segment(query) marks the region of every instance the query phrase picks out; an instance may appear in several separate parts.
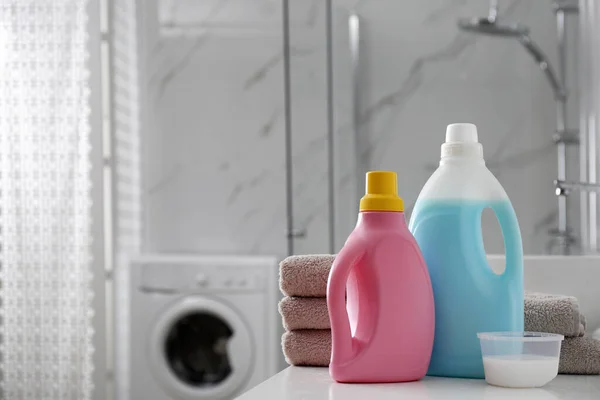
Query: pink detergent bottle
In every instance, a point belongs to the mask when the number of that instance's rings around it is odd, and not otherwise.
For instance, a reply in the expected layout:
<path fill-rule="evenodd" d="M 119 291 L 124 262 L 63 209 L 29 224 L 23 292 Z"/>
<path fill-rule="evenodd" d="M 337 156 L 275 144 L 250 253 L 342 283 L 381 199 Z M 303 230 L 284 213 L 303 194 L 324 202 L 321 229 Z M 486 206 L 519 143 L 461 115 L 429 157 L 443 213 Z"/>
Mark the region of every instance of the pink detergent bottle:
<path fill-rule="evenodd" d="M 421 379 L 427 371 L 432 351 L 434 335 L 434 299 L 430 280 L 424 260 L 414 238 L 408 230 L 403 211 L 403 201 L 397 194 L 397 178 L 395 172 L 376 171 L 366 173 L 366 194 L 361 200 L 357 225 L 334 261 L 328 280 L 327 297 L 332 336 L 332 354 L 329 368 L 331 377 L 338 382 L 351 382 L 374 383 L 415 381 Z"/>

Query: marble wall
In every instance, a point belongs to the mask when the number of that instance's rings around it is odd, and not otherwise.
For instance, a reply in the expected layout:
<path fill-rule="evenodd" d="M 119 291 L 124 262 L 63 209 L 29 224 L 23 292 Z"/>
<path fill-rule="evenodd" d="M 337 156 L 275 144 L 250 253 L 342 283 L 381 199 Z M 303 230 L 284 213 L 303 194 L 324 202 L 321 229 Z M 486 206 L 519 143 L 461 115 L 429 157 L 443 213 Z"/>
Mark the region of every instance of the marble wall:
<path fill-rule="evenodd" d="M 334 0 L 335 188 L 334 231 L 338 248 L 356 220 L 357 196 L 364 178 L 355 172 L 360 168 L 397 170 L 399 186 L 409 211 L 426 179 L 436 167 L 446 124 L 454 122 L 477 123 L 487 162 L 512 199 L 520 221 L 526 253 L 546 253 L 549 240 L 546 231 L 556 225 L 557 207 L 553 183 L 557 170 L 556 151 L 551 138 L 555 129 L 555 107 L 550 87 L 530 56 L 515 40 L 461 33 L 456 26 L 458 17 L 486 15 L 486 0 L 431 0 L 426 2 L 403 0 Z M 145 248 L 152 251 L 251 253 L 286 255 L 286 211 L 284 133 L 285 116 L 284 103 L 281 0 L 153 0 L 142 3 L 143 48 L 145 60 L 144 95 L 144 168 Z M 325 1 L 290 0 L 292 61 L 291 76 L 293 147 L 293 216 L 296 229 L 306 231 L 305 237 L 294 241 L 296 253 L 328 252 L 329 225 L 327 151 Z M 507 20 L 530 26 L 532 35 L 557 68 L 556 27 L 550 1 L 543 0 L 500 1 L 501 14 Z M 348 44 L 348 14 L 354 9 L 361 19 L 361 54 L 357 110 L 353 106 L 354 89 Z M 486 244 L 489 252 L 502 251 L 501 236 L 492 219 L 485 220 Z M 569 178 L 578 179 L 577 149 L 572 149 Z M 352 120 L 357 111 L 360 160 L 356 162 L 357 145 Z M 573 198 L 570 213 L 576 231 L 578 199 Z M 576 106 L 570 108 L 569 125 L 577 125 Z"/>
<path fill-rule="evenodd" d="M 145 186 L 145 248 L 150 251 L 169 252 L 237 253 L 259 253 L 285 255 L 285 177 L 281 17 L 279 1 L 248 2 L 243 0 L 193 1 L 154 1 L 143 2 L 144 47 L 146 55 L 146 98 L 144 158 Z"/>

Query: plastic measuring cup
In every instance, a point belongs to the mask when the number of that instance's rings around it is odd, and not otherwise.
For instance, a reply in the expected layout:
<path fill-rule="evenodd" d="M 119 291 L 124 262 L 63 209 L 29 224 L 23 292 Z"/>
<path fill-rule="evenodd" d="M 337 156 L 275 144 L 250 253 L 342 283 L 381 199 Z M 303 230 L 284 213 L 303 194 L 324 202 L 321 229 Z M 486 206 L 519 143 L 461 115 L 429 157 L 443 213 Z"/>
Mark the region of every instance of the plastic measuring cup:
<path fill-rule="evenodd" d="M 546 384 L 556 377 L 558 373 L 560 350 L 564 335 L 535 332 L 491 332 L 477 334 L 480 340 L 486 382 L 491 385 L 514 388 L 525 388 L 540 387 Z"/>

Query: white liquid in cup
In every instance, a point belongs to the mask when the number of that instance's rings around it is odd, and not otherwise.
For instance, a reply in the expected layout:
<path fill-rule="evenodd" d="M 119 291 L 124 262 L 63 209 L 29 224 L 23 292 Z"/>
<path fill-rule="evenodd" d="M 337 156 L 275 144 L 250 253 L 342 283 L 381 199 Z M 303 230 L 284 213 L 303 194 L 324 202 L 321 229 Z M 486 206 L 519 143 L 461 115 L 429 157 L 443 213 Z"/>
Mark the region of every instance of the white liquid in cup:
<path fill-rule="evenodd" d="M 559 361 L 559 357 L 552 357 L 523 354 L 518 355 L 498 356 L 484 356 L 483 359 L 485 374 L 485 381 L 492 385 L 513 388 L 541 387 L 555 378 L 558 373 Z"/>

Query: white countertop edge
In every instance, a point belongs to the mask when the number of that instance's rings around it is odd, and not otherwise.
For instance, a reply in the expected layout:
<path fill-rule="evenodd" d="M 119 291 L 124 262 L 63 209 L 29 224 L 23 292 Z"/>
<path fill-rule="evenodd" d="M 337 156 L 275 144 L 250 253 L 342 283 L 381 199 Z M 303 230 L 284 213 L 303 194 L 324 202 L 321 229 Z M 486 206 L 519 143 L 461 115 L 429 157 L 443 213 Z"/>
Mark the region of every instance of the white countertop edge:
<path fill-rule="evenodd" d="M 333 400 L 385 400 L 390 399 L 431 400 L 442 399 L 481 400 L 507 399 L 514 400 L 555 400 L 559 399 L 580 400 L 600 400 L 600 376 L 588 376 L 560 375 L 551 382 L 542 388 L 530 389 L 511 389 L 495 387 L 486 384 L 484 380 L 479 380 L 427 377 L 418 382 L 387 384 L 342 384 L 334 382 L 330 377 L 327 368 L 299 367 L 289 367 L 238 397 L 239 400 Z"/>

